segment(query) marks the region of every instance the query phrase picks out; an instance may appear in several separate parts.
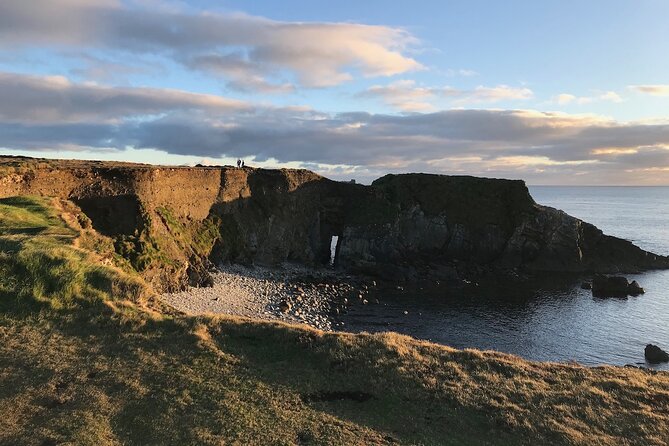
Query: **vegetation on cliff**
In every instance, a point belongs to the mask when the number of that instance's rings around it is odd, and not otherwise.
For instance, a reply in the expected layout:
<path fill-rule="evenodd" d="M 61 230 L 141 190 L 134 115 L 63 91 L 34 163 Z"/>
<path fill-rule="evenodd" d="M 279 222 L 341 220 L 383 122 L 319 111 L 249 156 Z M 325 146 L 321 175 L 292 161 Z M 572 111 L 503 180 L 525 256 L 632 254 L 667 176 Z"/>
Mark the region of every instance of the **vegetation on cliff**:
<path fill-rule="evenodd" d="M 187 317 L 166 311 L 152 296 L 139 277 L 110 251 L 110 241 L 91 230 L 70 203 L 39 198 L 19 197 L 0 200 L 0 444 L 389 444 L 665 444 L 669 434 L 669 374 L 617 367 L 586 368 L 576 365 L 535 363 L 499 353 L 452 349 L 394 334 L 362 335 L 325 333 L 297 326 L 220 317 Z"/>

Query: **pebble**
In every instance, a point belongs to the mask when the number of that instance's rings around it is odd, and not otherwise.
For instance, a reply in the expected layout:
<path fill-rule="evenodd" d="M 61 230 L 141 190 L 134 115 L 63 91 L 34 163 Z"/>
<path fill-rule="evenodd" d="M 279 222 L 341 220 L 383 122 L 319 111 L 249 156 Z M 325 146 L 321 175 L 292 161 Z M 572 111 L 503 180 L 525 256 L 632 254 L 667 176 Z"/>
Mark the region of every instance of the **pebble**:
<path fill-rule="evenodd" d="M 355 287 L 353 278 L 331 270 L 319 270 L 291 264 L 284 264 L 278 270 L 261 267 L 247 267 L 240 265 L 224 265 L 211 272 L 214 284 L 211 288 L 189 288 L 183 292 L 163 294 L 160 299 L 178 310 L 190 315 L 209 314 L 228 314 L 262 319 L 304 323 L 323 330 L 328 331 L 345 324 L 333 320 L 348 303 L 348 297 L 357 296 L 365 305 L 369 302 L 363 298 L 363 290 Z"/>

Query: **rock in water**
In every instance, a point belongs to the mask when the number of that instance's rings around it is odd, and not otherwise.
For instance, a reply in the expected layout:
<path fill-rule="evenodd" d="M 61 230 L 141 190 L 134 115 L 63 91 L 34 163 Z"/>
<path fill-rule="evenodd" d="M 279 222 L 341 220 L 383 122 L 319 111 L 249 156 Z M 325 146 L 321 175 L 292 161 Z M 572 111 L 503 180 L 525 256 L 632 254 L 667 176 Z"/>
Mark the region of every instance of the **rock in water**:
<path fill-rule="evenodd" d="M 648 344 L 645 348 L 644 352 L 646 360 L 651 363 L 669 362 L 669 353 L 668 353 L 657 346 L 652 344 Z"/>
<path fill-rule="evenodd" d="M 592 288 L 592 283 L 588 282 L 583 282 L 581 285 L 581 289 L 587 290 L 591 290 Z"/>
<path fill-rule="evenodd" d="M 637 296 L 645 293 L 645 290 L 636 282 L 638 281 L 633 281 L 629 284 L 628 289 L 628 294 L 629 294 L 633 296 Z"/>
<path fill-rule="evenodd" d="M 637 296 L 645 292 L 643 288 L 635 281 L 630 283 L 625 277 L 619 276 L 606 276 L 598 275 L 593 278 L 592 285 L 591 287 L 593 296 L 598 297 L 627 297 L 628 295 Z"/>

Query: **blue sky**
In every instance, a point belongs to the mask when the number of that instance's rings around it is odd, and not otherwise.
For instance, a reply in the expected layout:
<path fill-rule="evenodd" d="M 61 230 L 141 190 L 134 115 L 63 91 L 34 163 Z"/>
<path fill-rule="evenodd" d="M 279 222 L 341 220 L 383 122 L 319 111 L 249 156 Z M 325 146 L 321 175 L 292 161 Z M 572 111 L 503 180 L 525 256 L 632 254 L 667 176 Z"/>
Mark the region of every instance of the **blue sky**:
<path fill-rule="evenodd" d="M 669 26 L 669 2 L 660 0 L 561 2 L 497 1 L 328 2 L 298 1 L 273 2 L 118 0 L 36 0 L 27 4 L 0 1 L 0 98 L 0 154 L 107 159 L 173 164 L 226 163 L 242 156 L 253 165 L 307 167 L 335 178 L 356 178 L 365 182 L 387 172 L 419 171 L 521 178 L 533 184 L 669 184 Z"/>

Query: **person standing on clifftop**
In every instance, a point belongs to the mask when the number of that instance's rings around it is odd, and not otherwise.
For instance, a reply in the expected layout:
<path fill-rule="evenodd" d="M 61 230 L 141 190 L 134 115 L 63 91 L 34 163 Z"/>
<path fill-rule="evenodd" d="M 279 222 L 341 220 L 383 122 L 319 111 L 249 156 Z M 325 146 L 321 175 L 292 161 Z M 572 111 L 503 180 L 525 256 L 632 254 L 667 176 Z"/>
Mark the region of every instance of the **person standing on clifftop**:
<path fill-rule="evenodd" d="M 242 161 L 239 159 L 237 159 L 237 167 L 240 168 Z"/>
<path fill-rule="evenodd" d="M 244 160 L 242 160 L 241 163 L 241 167 L 244 168 L 245 166 Z"/>

